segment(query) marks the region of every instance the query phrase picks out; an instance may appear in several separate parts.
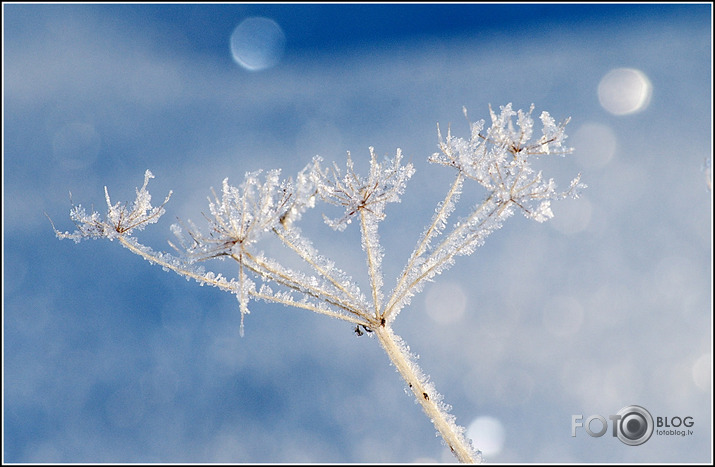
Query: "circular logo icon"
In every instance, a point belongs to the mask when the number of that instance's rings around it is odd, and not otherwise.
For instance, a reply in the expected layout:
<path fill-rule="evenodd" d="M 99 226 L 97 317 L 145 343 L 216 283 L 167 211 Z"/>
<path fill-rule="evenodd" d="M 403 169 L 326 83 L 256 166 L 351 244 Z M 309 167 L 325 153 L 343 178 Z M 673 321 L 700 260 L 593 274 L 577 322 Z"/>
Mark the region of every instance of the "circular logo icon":
<path fill-rule="evenodd" d="M 651 437 L 654 429 L 654 425 L 652 416 L 645 408 L 636 405 L 632 405 L 623 408 L 616 414 L 622 417 L 617 421 L 618 425 L 617 434 L 618 438 L 624 443 L 628 445 L 635 446 L 643 444 Z"/>

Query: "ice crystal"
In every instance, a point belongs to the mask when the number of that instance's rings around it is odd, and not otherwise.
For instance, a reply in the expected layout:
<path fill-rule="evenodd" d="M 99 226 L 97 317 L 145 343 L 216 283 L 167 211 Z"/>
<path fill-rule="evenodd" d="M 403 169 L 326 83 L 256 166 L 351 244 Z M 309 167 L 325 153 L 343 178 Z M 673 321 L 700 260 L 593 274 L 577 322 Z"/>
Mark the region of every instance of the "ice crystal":
<path fill-rule="evenodd" d="M 323 168 L 318 156 L 293 178 L 281 178 L 280 170 L 248 172 L 238 187 L 223 179 L 221 192 L 208 199 L 208 233 L 204 233 L 191 220 L 170 226 L 179 244 L 171 244 L 180 255 L 158 252 L 138 241 L 132 234 L 159 219 L 172 192 L 160 206 L 152 207 L 147 185 L 153 175 L 148 171 L 132 205 L 112 204 L 105 186 L 106 214 L 87 212 L 81 205 L 73 206 L 69 216 L 78 228 L 74 233 L 55 231 L 58 237 L 79 241 L 85 238 L 117 239 L 126 248 L 159 266 L 205 285 L 214 286 L 236 295 L 241 315 L 241 336 L 250 301 L 255 299 L 319 313 L 349 322 L 358 337 L 367 333 L 376 337 L 449 448 L 464 462 L 481 461 L 481 454 L 469 442 L 429 377 L 422 372 L 408 346 L 392 331 L 392 321 L 430 281 L 453 265 L 458 256 L 470 255 L 517 210 L 540 223 L 553 217 L 550 202 L 570 196 L 577 198 L 581 176 L 574 178 L 565 192 L 558 192 L 554 181 L 532 167 L 534 158 L 571 153 L 572 149 L 565 146 L 567 120 L 558 124 L 547 111 L 540 114 L 541 130 L 537 137 L 532 113 L 534 109 L 514 111 L 510 103 L 496 112 L 489 106 L 491 124 L 487 127 L 484 120 L 469 124 L 469 138 L 457 138 L 449 128 L 444 138 L 438 126 L 439 150 L 427 160 L 455 170 L 455 178 L 419 238 L 391 292 L 385 296 L 382 272 L 383 251 L 378 228 L 386 217 L 386 204 L 399 202 L 415 169 L 411 163 L 403 165 L 399 148 L 395 156 L 379 162 L 372 146 L 368 176 L 358 175 L 349 152 L 344 173 L 335 162 L 331 168 Z M 315 207 L 317 200 L 342 208 L 342 215 L 334 218 L 323 215 L 326 223 L 335 230 L 342 230 L 354 220 L 359 223 L 370 291 L 363 294 L 356 281 L 319 252 L 297 225 L 307 209 Z M 261 241 L 269 235 L 276 238 L 303 263 L 300 270 L 286 266 L 283 260 L 271 257 L 260 249 Z M 487 193 L 457 220 L 450 220 L 462 196 L 464 183 L 477 182 Z M 215 258 L 236 260 L 237 274 L 232 278 L 205 269 L 206 263 Z"/>
<path fill-rule="evenodd" d="M 112 205 L 107 187 L 104 188 L 107 207 L 107 214 L 103 218 L 100 213 L 93 210 L 89 215 L 81 205 L 74 206 L 70 212 L 70 216 L 77 228 L 74 233 L 60 232 L 55 229 L 56 235 L 60 238 L 72 239 L 77 242 L 87 238 L 107 238 L 111 240 L 121 235 L 129 235 L 134 230 L 141 230 L 148 224 L 155 223 L 165 213 L 164 206 L 169 200 L 171 195 L 171 190 L 162 205 L 155 207 L 151 206 L 151 196 L 147 189 L 148 181 L 155 176 L 150 171 L 146 170 L 142 187 L 135 190 L 137 195 L 130 210 L 126 204 L 117 203 Z"/>
<path fill-rule="evenodd" d="M 355 172 L 353 162 L 348 151 L 346 172 L 341 177 L 341 172 L 336 163 L 332 170 L 321 170 L 318 166 L 314 172 L 318 191 L 323 200 L 331 204 L 344 207 L 345 211 L 343 217 L 335 219 L 325 218 L 326 223 L 337 230 L 342 230 L 353 218 L 361 212 L 369 212 L 376 218 L 381 220 L 385 217 L 384 209 L 387 202 L 399 202 L 407 181 L 415 173 L 412 164 L 400 165 L 402 155 L 399 149 L 393 160 L 386 159 L 382 164 L 378 162 L 373 147 L 370 147 L 370 172 L 368 177 L 361 177 Z"/>
<path fill-rule="evenodd" d="M 475 180 L 488 190 L 495 200 L 519 207 L 525 216 L 541 222 L 553 217 L 550 207 L 551 200 L 577 195 L 577 189 L 584 187 L 577 176 L 571 183 L 569 190 L 562 193 L 556 192 L 553 179 L 544 180 L 541 171 L 537 172 L 531 167 L 531 158 L 552 154 L 564 155 L 574 150 L 564 146 L 566 121 L 558 125 L 548 112 L 542 112 L 540 117 L 543 126 L 541 138 L 532 140 L 534 122 L 531 116 L 534 109 L 533 103 L 528 113 L 523 111 L 514 112 L 509 104 L 502 107 L 498 115 L 490 108 L 492 126 L 483 134 L 484 120 L 471 125 L 471 136 L 469 140 L 453 137 L 450 130 L 445 141 L 438 131 L 441 153 L 432 154 L 431 162 L 456 168 L 463 177 Z M 517 116 L 516 127 L 513 122 L 513 116 Z"/>

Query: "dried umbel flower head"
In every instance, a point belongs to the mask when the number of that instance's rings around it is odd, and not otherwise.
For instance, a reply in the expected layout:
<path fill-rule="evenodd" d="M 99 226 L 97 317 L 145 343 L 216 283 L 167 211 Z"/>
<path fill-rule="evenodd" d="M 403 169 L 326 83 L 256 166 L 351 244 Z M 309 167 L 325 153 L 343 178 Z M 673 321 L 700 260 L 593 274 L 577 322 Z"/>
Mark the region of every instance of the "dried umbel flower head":
<path fill-rule="evenodd" d="M 496 200 L 504 201 L 519 207 L 526 217 L 542 222 L 553 217 L 550 207 L 550 201 L 578 195 L 578 189 L 586 186 L 580 184 L 580 175 L 572 180 L 566 192 L 556 192 L 554 179 L 543 179 L 541 171 L 536 172 L 531 166 L 532 159 L 540 156 L 569 154 L 574 150 L 563 145 L 566 138 L 565 129 L 568 119 L 559 124 L 545 111 L 541 113 L 542 133 L 538 139 L 532 139 L 534 122 L 531 116 L 534 109 L 533 103 L 528 112 L 512 110 L 511 104 L 501 107 L 501 113 L 497 115 L 490 107 L 492 125 L 484 132 L 484 120 L 470 124 L 471 134 L 468 140 L 453 137 L 450 130 L 445 141 L 438 129 L 441 152 L 434 154 L 429 158 L 431 162 L 455 168 L 466 178 L 476 181 L 493 194 Z M 512 118 L 516 116 L 516 126 Z"/>
<path fill-rule="evenodd" d="M 189 220 L 188 239 L 178 223 L 171 228 L 179 240 L 178 256 L 156 251 L 140 243 L 132 234 L 161 217 L 169 195 L 161 206 L 151 207 L 147 185 L 152 172 L 146 171 L 144 183 L 131 207 L 111 203 L 105 187 L 107 214 L 86 213 L 81 206 L 73 207 L 70 216 L 78 228 L 73 234 L 56 232 L 57 236 L 78 241 L 84 238 L 117 239 L 124 247 L 150 261 L 200 283 L 215 286 L 236 295 L 242 316 L 241 333 L 250 300 L 261 300 L 307 310 L 349 322 L 354 334 L 375 336 L 450 449 L 461 462 L 480 462 L 481 455 L 471 444 L 435 388 L 417 364 L 407 345 L 391 329 L 396 316 L 427 283 L 453 265 L 457 256 L 469 255 L 518 208 L 529 218 L 542 222 L 554 216 L 549 205 L 554 200 L 577 195 L 583 186 L 577 176 L 565 192 L 557 192 L 555 182 L 530 166 L 535 157 L 567 154 L 572 150 L 564 146 L 566 121 L 558 125 L 547 112 L 541 112 L 542 134 L 534 138 L 533 104 L 528 112 L 513 111 L 510 103 L 497 114 L 490 107 L 491 125 L 486 129 L 484 120 L 471 124 L 468 140 L 438 133 L 440 152 L 432 155 L 428 161 L 455 169 L 455 177 L 443 200 L 437 204 L 432 219 L 420 236 L 392 291 L 385 293 L 381 267 L 384 254 L 377 228 L 386 217 L 386 204 L 399 202 L 415 169 L 411 163 L 403 165 L 401 152 L 380 162 L 371 146 L 369 173 L 364 177 L 356 171 L 349 153 L 344 174 L 337 165 L 324 169 L 318 156 L 294 178 L 282 179 L 279 170 L 248 172 L 238 188 L 223 180 L 221 194 L 209 199 L 208 234 L 204 234 Z M 343 216 L 324 221 L 339 232 L 355 219 L 359 223 L 370 293 L 364 294 L 356 281 L 321 254 L 296 225 L 305 211 L 315 206 L 317 200 L 342 208 Z M 464 182 L 475 181 L 486 189 L 486 196 L 475 203 L 469 214 L 450 224 L 450 219 L 461 196 Z M 300 271 L 260 250 L 261 239 L 273 235 L 303 263 Z M 216 258 L 236 260 L 238 277 L 229 279 L 205 269 L 203 265 Z"/>
<path fill-rule="evenodd" d="M 152 207 L 151 202 L 151 196 L 147 189 L 148 181 L 155 176 L 150 171 L 146 170 L 142 187 L 136 189 L 136 198 L 130 209 L 127 204 L 111 203 L 107 187 L 105 185 L 105 198 L 107 206 L 107 214 L 103 217 L 94 210 L 89 215 L 81 205 L 74 206 L 70 212 L 70 217 L 78 229 L 72 233 L 55 231 L 57 236 L 62 239 L 71 239 L 78 242 L 86 238 L 107 238 L 111 240 L 123 235 L 130 235 L 135 230 L 142 230 L 146 225 L 154 223 L 165 213 L 164 207 L 171 197 L 171 190 L 160 206 Z"/>

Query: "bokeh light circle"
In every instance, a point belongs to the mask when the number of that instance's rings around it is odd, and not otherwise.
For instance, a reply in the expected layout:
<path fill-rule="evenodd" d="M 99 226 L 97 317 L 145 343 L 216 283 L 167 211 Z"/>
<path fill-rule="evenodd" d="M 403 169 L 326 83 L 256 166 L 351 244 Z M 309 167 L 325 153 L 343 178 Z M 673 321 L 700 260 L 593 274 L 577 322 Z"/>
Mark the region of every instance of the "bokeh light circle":
<path fill-rule="evenodd" d="M 646 108 L 650 101 L 652 91 L 652 87 L 650 81 L 645 74 L 638 70 L 629 68 L 619 68 L 610 71 L 601 80 L 598 86 L 598 95 L 599 101 L 603 108 L 615 115 L 624 115 L 638 112 Z"/>
<path fill-rule="evenodd" d="M 503 424 L 496 418 L 488 416 L 483 416 L 475 419 L 467 428 L 467 437 L 471 439 L 473 446 L 481 451 L 484 456 L 493 456 L 499 454 L 503 447 L 505 439 L 505 432 Z"/>
<path fill-rule="evenodd" d="M 280 26 L 272 20 L 264 17 L 250 17 L 241 22 L 234 30 L 230 39 L 231 51 L 234 61 L 246 69 L 252 71 L 263 70 L 275 66 L 282 58 L 286 42 L 286 38 Z"/>
<path fill-rule="evenodd" d="M 587 169 L 599 169 L 604 167 L 610 163 L 616 153 L 618 147 L 617 138 L 612 128 L 603 124 L 587 122 L 578 129 L 573 138 L 573 145 L 578 149 L 575 154 L 575 158 L 578 164 Z"/>
<path fill-rule="evenodd" d="M 692 367 L 692 376 L 696 386 L 703 391 L 708 391 L 711 389 L 712 373 L 712 354 L 706 353 L 699 357 Z"/>
<path fill-rule="evenodd" d="M 466 295 L 462 287 L 458 283 L 443 282 L 432 285 L 425 298 L 425 306 L 430 317 L 436 322 L 440 324 L 450 324 L 460 320 L 465 312 L 467 301 Z"/>

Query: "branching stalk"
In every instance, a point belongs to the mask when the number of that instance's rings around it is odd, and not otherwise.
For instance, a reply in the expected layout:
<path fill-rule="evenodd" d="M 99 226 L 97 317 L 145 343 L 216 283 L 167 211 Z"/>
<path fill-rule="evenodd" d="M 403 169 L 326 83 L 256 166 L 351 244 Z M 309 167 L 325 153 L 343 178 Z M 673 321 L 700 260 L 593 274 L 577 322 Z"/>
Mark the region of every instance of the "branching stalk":
<path fill-rule="evenodd" d="M 232 255 L 232 258 L 239 262 L 255 273 L 298 292 L 308 295 L 336 306 L 358 316 L 363 316 L 359 308 L 345 302 L 335 295 L 319 287 L 303 282 L 299 282 L 282 272 L 272 267 L 264 261 L 262 261 L 245 251 L 243 255 L 246 259 L 242 259 L 237 255 Z"/>
<path fill-rule="evenodd" d="M 470 226 L 471 221 L 478 217 L 481 212 L 491 201 L 491 195 L 474 211 L 466 221 L 454 228 L 432 252 L 423 263 L 429 266 L 421 271 L 421 273 L 406 286 L 399 290 L 395 289 L 390 307 L 386 309 L 385 316 L 388 317 L 395 312 L 395 305 L 409 295 L 414 294 L 417 286 L 423 281 L 429 278 L 445 264 L 465 249 L 468 248 L 474 239 L 483 234 L 480 228 L 496 214 L 500 214 L 508 203 L 501 205 L 497 205 L 476 227 L 476 233 L 469 237 L 465 241 L 459 242 L 458 246 L 449 246 L 455 244 L 454 239 L 459 237 L 463 231 L 470 228 L 474 229 L 476 226 Z M 435 257 L 440 259 L 434 262 Z M 439 256 L 445 252 L 444 256 Z"/>
<path fill-rule="evenodd" d="M 411 163 L 403 164 L 399 148 L 394 158 L 379 162 L 372 146 L 369 176 L 356 174 L 349 152 L 345 174 L 335 165 L 333 170 L 321 170 L 318 157 L 295 179 L 280 180 L 280 170 L 269 171 L 262 180 L 261 172 L 247 173 L 243 184 L 237 189 L 224 180 L 222 193 L 210 202 L 209 235 L 203 235 L 191 224 L 189 232 L 192 242 L 187 247 L 180 226 L 171 227 L 185 249 L 186 258 L 179 259 L 164 253 L 156 253 L 136 240 L 131 234 L 159 220 L 171 193 L 160 206 L 152 207 L 147 185 L 153 175 L 148 169 L 133 204 L 112 204 L 105 186 L 107 214 L 87 213 L 81 205 L 73 206 L 69 216 L 78 228 L 74 233 L 54 231 L 58 237 L 78 241 L 89 238 L 117 239 L 122 246 L 149 261 L 200 283 L 214 286 L 237 295 L 241 314 L 241 334 L 250 299 L 258 299 L 314 312 L 355 324 L 355 334 L 373 333 L 443 439 L 460 462 L 471 463 L 481 462 L 481 455 L 464 435 L 431 383 L 417 365 L 407 346 L 392 330 L 392 323 L 400 310 L 430 280 L 453 263 L 455 256 L 469 254 L 518 207 L 526 217 L 542 222 L 554 216 L 548 206 L 551 200 L 578 195 L 576 190 L 581 187 L 579 176 L 573 180 L 568 191 L 557 194 L 553 180 L 544 181 L 529 165 L 529 155 L 564 154 L 572 150 L 562 147 L 565 123 L 557 125 L 547 112 L 542 112 L 543 137 L 529 144 L 533 123 L 530 112 L 514 112 L 509 105 L 502 107 L 499 117 L 490 107 L 492 123 L 485 136 L 480 133 L 484 122 L 473 125 L 471 139 L 453 138 L 450 131 L 445 142 L 439 133 L 441 153 L 433 154 L 429 161 L 457 170 L 456 177 L 428 226 L 417 243 L 383 309 L 382 247 L 378 233 L 378 222 L 385 219 L 385 204 L 398 202 L 415 169 Z M 372 298 L 372 305 L 362 294 L 353 279 L 319 255 L 310 242 L 291 226 L 307 208 L 314 206 L 316 198 L 343 208 L 343 216 L 325 221 L 336 230 L 343 230 L 356 217 L 360 218 L 361 240 L 365 253 Z M 486 187 L 487 197 L 466 219 L 457 223 L 446 234 L 444 228 L 460 197 L 462 185 L 468 179 Z M 257 246 L 263 237 L 272 233 L 313 270 L 308 274 L 284 266 L 272 258 L 266 258 Z M 238 262 L 237 278 L 229 279 L 190 265 L 194 262 L 229 257 Z M 515 130 L 512 119 L 516 114 L 519 131 Z M 263 282 L 257 289 L 254 278 Z"/>
<path fill-rule="evenodd" d="M 299 248 L 284 235 L 279 229 L 276 228 L 272 230 L 285 245 L 297 254 L 321 276 L 328 280 L 332 284 L 354 303 L 358 304 L 359 300 L 341 283 L 333 277 L 331 273 L 311 259 L 309 255 L 305 254 L 305 252 Z"/>
<path fill-rule="evenodd" d="M 433 236 L 437 230 L 437 226 L 441 223 L 445 223 L 448 217 L 444 215 L 449 208 L 453 198 L 461 186 L 463 179 L 461 172 L 458 172 L 457 176 L 441 205 L 439 212 L 435 215 L 432 223 L 415 249 L 408 263 L 405 267 L 397 285 L 385 308 L 384 317 L 389 322 L 395 303 L 402 298 L 400 295 L 404 289 L 403 288 L 408 277 L 408 272 L 413 268 L 416 261 L 421 258 Z"/>

